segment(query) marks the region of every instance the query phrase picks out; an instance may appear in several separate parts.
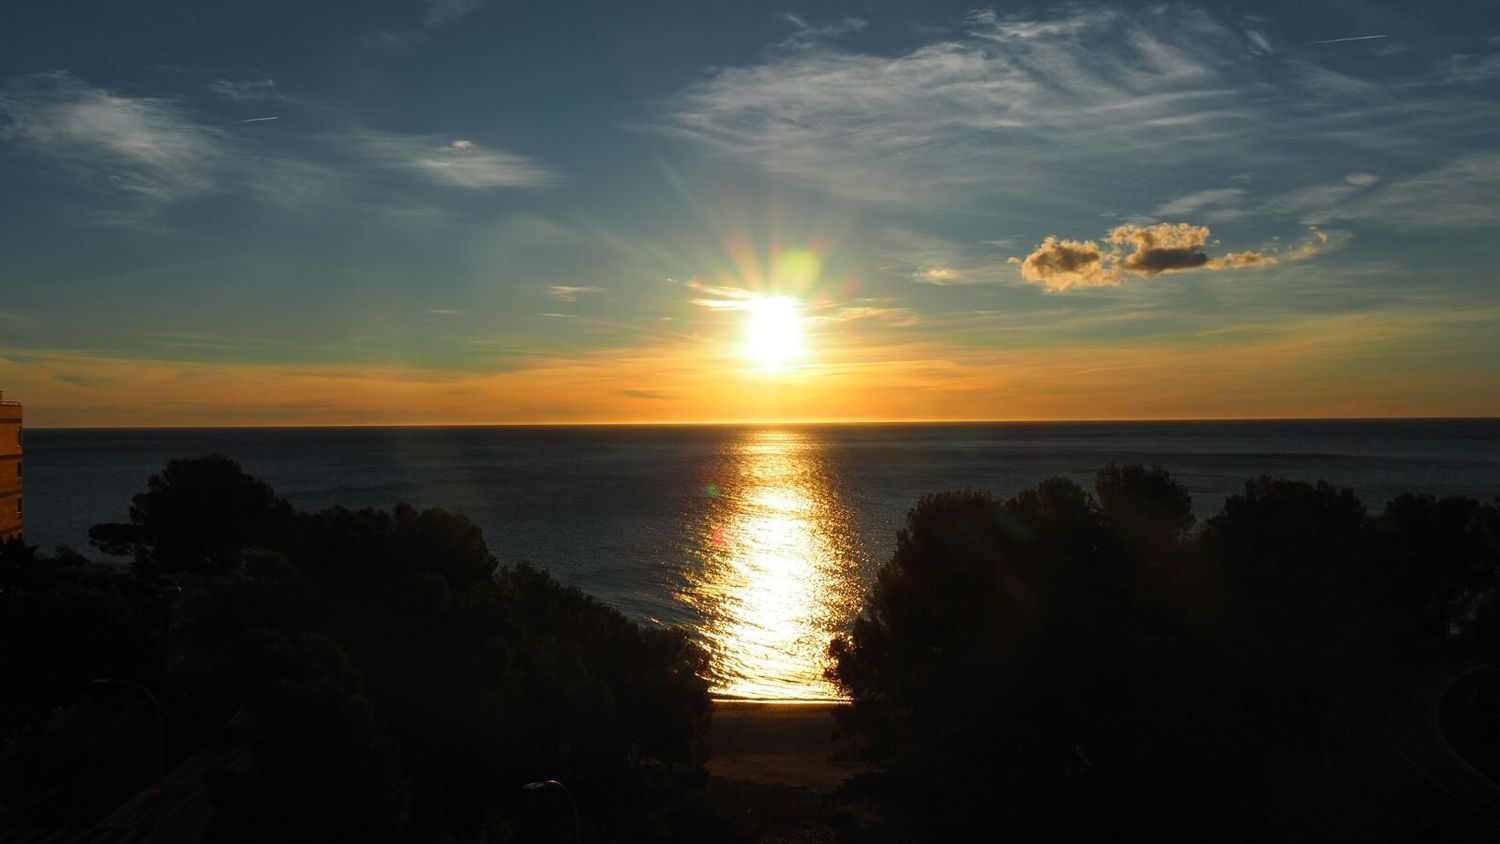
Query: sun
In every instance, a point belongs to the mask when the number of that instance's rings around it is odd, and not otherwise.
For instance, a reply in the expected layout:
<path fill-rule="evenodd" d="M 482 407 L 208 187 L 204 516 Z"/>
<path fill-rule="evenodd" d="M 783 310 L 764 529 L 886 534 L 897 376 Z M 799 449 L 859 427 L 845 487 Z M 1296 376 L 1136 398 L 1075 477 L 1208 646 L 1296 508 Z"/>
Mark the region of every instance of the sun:
<path fill-rule="evenodd" d="M 798 301 L 789 297 L 760 297 L 746 302 L 748 315 L 745 354 L 749 360 L 770 371 L 780 371 L 804 355 L 802 320 L 798 310 Z"/>

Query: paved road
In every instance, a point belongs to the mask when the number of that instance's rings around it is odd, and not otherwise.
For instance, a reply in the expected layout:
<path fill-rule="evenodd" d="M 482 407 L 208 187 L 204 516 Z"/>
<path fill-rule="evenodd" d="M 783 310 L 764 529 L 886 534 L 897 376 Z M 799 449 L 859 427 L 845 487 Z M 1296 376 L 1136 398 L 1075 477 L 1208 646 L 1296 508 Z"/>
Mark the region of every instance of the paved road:
<path fill-rule="evenodd" d="M 1489 656 L 1454 659 L 1427 665 L 1409 677 L 1393 699 L 1386 720 L 1386 733 L 1395 748 L 1422 777 L 1500 829 L 1500 787 L 1462 758 L 1447 741 L 1442 729 L 1440 715 L 1443 698 L 1452 686 L 1464 676 L 1500 666 L 1500 660 Z"/>

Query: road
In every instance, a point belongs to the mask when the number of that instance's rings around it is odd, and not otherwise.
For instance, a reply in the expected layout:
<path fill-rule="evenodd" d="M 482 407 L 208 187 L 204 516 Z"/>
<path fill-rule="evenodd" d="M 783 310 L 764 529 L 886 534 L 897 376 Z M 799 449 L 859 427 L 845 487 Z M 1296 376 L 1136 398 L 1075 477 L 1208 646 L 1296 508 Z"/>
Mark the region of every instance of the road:
<path fill-rule="evenodd" d="M 1398 753 L 1425 779 L 1458 802 L 1500 829 L 1500 787 L 1466 761 L 1448 742 L 1441 725 L 1441 707 L 1444 695 L 1464 676 L 1500 666 L 1500 660 L 1487 656 L 1449 659 L 1426 665 L 1407 678 L 1392 701 L 1385 722 L 1386 734 Z"/>

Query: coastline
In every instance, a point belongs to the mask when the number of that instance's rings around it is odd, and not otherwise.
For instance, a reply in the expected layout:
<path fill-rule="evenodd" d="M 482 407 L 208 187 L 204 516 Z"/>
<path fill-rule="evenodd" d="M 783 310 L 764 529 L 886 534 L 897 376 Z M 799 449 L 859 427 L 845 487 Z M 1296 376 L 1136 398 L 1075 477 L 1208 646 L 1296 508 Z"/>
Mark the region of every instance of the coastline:
<path fill-rule="evenodd" d="M 708 764 L 710 776 L 750 783 L 781 786 L 817 794 L 830 794 L 852 776 L 872 770 L 861 758 L 859 741 L 841 734 L 831 714 L 848 702 L 755 701 L 715 699 L 709 738 L 714 753 Z"/>

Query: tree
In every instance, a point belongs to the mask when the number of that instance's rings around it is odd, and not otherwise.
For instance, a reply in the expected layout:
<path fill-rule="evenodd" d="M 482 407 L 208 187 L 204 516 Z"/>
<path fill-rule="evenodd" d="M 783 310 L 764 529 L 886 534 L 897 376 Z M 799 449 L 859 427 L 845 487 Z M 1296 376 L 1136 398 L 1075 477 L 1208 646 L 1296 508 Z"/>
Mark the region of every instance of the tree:
<path fill-rule="evenodd" d="M 111 555 L 133 555 L 138 566 L 152 570 L 221 574 L 239 565 L 241 549 L 265 543 L 284 529 L 292 509 L 277 497 L 269 485 L 245 473 L 237 462 L 218 454 L 170 461 L 161 473 L 150 476 L 147 491 L 134 496 L 128 524 L 114 523 L 96 526 L 89 531 L 92 543 Z"/>
<path fill-rule="evenodd" d="M 1180 548 L 1195 523 L 1190 494 L 1158 464 L 1148 469 L 1139 465 L 1120 466 L 1110 463 L 1096 474 L 1096 491 L 1103 516 L 1117 536 L 1134 552 L 1147 561 L 1159 564 L 1171 561 L 1170 557 Z"/>

